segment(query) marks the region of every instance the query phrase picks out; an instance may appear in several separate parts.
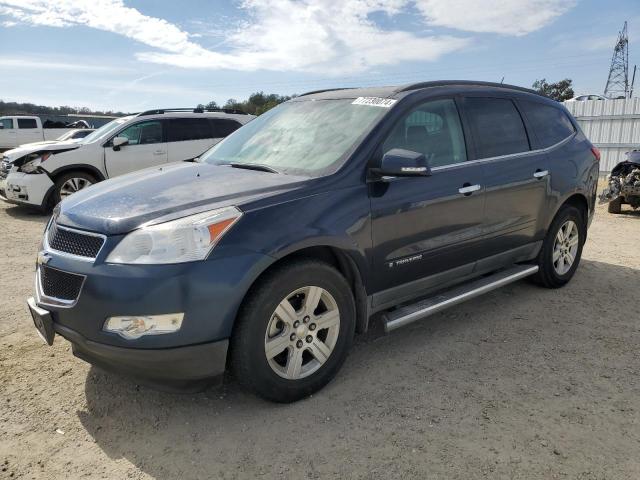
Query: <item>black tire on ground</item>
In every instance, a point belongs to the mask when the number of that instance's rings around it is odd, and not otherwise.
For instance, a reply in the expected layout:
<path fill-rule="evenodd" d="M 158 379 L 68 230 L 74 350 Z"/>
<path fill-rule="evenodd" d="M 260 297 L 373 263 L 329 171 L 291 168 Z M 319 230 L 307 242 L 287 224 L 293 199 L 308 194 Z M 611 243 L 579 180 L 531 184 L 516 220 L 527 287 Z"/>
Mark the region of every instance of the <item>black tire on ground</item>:
<path fill-rule="evenodd" d="M 614 200 L 608 203 L 608 213 L 615 214 L 620 214 L 621 212 L 622 203 L 622 199 L 623 198 L 619 197 Z"/>
<path fill-rule="evenodd" d="M 586 237 L 586 220 L 582 212 L 574 206 L 566 205 L 559 210 L 550 226 L 537 259 L 539 270 L 532 278 L 534 282 L 547 288 L 558 288 L 567 284 L 573 276 L 579 264 L 583 247 Z M 570 220 L 576 224 L 578 232 L 578 248 L 572 265 L 566 273 L 560 274 L 556 270 L 554 266 L 553 257 L 554 248 L 558 232 L 563 225 Z"/>
<path fill-rule="evenodd" d="M 320 389 L 333 379 L 345 360 L 353 340 L 355 329 L 355 304 L 351 290 L 345 278 L 333 267 L 323 262 L 315 260 L 300 260 L 280 266 L 269 272 L 254 286 L 241 306 L 230 344 L 230 371 L 241 385 L 247 389 L 268 400 L 285 403 L 296 401 L 313 393 Z M 339 328 L 335 345 L 325 362 L 313 373 L 305 377 L 293 380 L 278 375 L 270 365 L 265 352 L 266 333 L 275 310 L 293 291 L 309 286 L 320 287 L 328 292 L 334 299 L 339 312 Z M 294 349 L 284 351 L 285 355 Z M 316 334 L 320 337 L 320 329 Z"/>
<path fill-rule="evenodd" d="M 92 175 L 86 172 L 82 171 L 71 171 L 63 174 L 56 178 L 55 183 L 54 190 L 51 196 L 51 207 L 53 207 L 59 203 L 62 199 L 61 190 L 64 184 L 68 181 L 74 179 L 81 179 L 93 184 L 97 183 L 97 179 Z"/>

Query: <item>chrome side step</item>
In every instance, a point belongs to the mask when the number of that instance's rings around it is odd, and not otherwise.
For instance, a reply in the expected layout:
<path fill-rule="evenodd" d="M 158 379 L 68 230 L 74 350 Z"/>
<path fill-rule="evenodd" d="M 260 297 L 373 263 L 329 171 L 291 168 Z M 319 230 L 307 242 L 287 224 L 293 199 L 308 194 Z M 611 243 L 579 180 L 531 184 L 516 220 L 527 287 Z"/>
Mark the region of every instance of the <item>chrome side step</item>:
<path fill-rule="evenodd" d="M 404 306 L 383 315 L 384 331 L 389 332 L 396 329 L 439 312 L 445 309 L 481 295 L 536 273 L 540 267 L 536 265 L 518 265 L 453 288 L 435 296 L 410 305 Z"/>

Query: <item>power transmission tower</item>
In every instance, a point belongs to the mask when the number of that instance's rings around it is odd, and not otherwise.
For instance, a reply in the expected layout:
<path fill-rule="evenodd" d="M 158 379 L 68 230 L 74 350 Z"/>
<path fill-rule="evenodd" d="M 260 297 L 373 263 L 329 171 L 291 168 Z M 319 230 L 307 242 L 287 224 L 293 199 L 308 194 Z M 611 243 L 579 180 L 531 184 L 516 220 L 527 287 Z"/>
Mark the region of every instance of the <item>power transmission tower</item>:
<path fill-rule="evenodd" d="M 619 34 L 614 50 L 608 78 L 604 92 L 604 96 L 610 98 L 629 98 L 630 94 L 630 88 L 628 74 L 628 55 L 629 57 L 628 46 L 627 23 L 625 20 L 622 31 Z"/>

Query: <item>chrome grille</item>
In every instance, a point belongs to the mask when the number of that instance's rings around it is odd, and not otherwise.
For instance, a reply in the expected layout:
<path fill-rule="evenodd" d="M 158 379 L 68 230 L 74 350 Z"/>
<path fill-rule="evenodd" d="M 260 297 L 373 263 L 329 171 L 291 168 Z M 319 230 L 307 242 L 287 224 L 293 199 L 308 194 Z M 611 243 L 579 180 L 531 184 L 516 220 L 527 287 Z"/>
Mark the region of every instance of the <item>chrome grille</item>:
<path fill-rule="evenodd" d="M 47 233 L 47 241 L 49 249 L 88 259 L 95 259 L 103 245 L 105 241 L 105 237 L 101 235 L 84 232 L 57 225 L 53 220 Z"/>
<path fill-rule="evenodd" d="M 49 267 L 45 265 L 41 265 L 38 270 L 40 285 L 42 292 L 46 297 L 67 302 L 72 302 L 76 301 L 80 293 L 84 280 L 84 276 L 79 275 L 66 272 Z"/>

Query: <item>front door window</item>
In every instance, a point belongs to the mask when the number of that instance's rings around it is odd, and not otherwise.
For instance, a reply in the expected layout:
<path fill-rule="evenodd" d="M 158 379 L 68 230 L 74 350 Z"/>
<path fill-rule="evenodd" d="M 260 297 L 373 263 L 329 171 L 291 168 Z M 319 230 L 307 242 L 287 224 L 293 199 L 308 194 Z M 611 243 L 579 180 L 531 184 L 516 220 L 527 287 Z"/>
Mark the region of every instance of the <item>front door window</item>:
<path fill-rule="evenodd" d="M 162 143 L 163 139 L 162 130 L 162 125 L 161 121 L 149 121 L 145 122 L 141 122 L 133 125 L 120 132 L 117 136 L 126 138 L 129 140 L 128 145 L 137 145 Z"/>
<path fill-rule="evenodd" d="M 459 163 L 466 161 L 466 149 L 461 125 L 455 102 L 451 99 L 443 99 L 424 103 L 413 109 L 398 122 L 383 144 L 383 153 L 395 148 L 404 149 L 425 154 L 431 168 Z"/>

